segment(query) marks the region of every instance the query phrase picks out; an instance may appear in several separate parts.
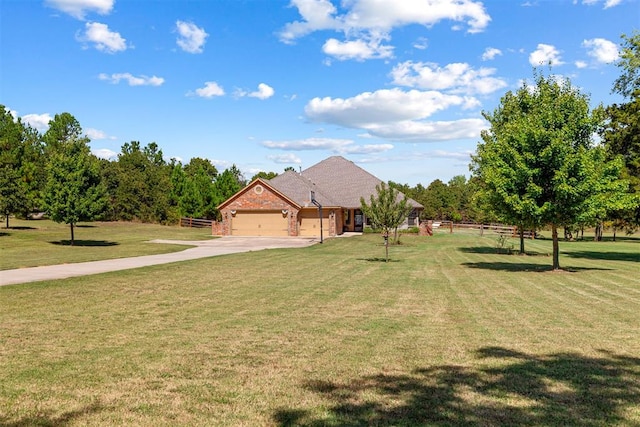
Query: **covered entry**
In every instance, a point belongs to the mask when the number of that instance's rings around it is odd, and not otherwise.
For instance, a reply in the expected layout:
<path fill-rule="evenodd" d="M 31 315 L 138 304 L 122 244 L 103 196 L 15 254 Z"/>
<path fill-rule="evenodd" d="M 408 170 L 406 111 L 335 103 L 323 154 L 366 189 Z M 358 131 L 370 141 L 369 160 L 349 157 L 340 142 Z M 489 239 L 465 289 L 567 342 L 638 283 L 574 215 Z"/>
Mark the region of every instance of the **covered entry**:
<path fill-rule="evenodd" d="M 283 215 L 282 211 L 238 211 L 232 216 L 231 223 L 231 235 L 240 236 L 260 236 L 285 237 L 289 235 L 288 230 L 288 219 L 287 215 Z"/>
<path fill-rule="evenodd" d="M 308 237 L 320 237 L 320 220 L 318 216 L 318 209 L 302 210 L 298 214 L 299 232 L 299 236 Z M 323 235 L 326 237 L 330 236 L 330 223 L 331 219 L 328 210 L 323 213 L 322 225 L 323 231 Z"/>

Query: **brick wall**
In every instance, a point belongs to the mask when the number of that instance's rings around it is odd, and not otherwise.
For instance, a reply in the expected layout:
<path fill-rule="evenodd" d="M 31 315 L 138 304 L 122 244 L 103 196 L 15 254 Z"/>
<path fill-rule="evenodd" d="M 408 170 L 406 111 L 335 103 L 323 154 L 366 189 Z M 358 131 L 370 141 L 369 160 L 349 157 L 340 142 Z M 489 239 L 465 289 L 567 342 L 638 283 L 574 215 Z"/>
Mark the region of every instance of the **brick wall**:
<path fill-rule="evenodd" d="M 230 227 L 231 211 L 252 210 L 250 211 L 271 210 L 287 210 L 288 220 L 289 236 L 298 236 L 297 219 L 298 209 L 280 196 L 258 181 L 256 181 L 244 189 L 227 205 L 220 211 L 223 219 L 219 230 L 222 235 L 230 235 L 231 231 Z"/>

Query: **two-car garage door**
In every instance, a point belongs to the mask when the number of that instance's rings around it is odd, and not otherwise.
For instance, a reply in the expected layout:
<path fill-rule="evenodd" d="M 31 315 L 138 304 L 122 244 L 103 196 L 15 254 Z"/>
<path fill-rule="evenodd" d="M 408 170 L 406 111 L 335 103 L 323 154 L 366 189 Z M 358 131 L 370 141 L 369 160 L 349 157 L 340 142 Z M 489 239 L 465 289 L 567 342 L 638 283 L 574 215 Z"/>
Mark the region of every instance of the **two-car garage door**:
<path fill-rule="evenodd" d="M 231 224 L 231 234 L 237 236 L 288 236 L 288 220 L 287 215 L 283 215 L 281 211 L 276 211 L 244 212 L 238 211 L 232 219 Z"/>

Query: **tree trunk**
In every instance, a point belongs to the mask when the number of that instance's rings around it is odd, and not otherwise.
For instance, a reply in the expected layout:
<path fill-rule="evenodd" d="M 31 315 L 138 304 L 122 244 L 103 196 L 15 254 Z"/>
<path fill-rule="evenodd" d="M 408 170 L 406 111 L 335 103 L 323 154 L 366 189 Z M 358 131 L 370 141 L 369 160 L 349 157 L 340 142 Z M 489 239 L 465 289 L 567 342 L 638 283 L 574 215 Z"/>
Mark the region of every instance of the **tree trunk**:
<path fill-rule="evenodd" d="M 74 244 L 74 224 L 72 223 L 70 224 L 71 236 L 71 246 L 75 245 Z"/>
<path fill-rule="evenodd" d="M 557 226 L 556 224 L 552 224 L 552 229 L 553 251 L 553 270 L 558 270 L 560 269 L 559 260 L 559 252 L 558 233 Z"/>
<path fill-rule="evenodd" d="M 7 213 L 5 217 L 6 217 L 6 228 L 9 229 L 9 214 Z"/>
<path fill-rule="evenodd" d="M 524 228 L 525 227 L 521 226 L 519 231 L 520 243 L 520 255 L 524 255 L 525 253 L 524 231 Z"/>
<path fill-rule="evenodd" d="M 613 242 L 617 241 L 616 240 L 616 231 L 617 231 L 616 227 L 613 227 Z"/>

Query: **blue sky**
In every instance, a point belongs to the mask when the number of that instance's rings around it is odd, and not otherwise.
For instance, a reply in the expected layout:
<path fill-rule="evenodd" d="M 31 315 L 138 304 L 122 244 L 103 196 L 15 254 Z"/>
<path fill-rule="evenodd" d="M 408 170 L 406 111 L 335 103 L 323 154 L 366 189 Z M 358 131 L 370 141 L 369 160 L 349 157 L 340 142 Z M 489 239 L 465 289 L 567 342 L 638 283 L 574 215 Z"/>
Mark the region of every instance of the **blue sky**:
<path fill-rule="evenodd" d="M 640 3 L 636 0 L 486 0 L 189 0 L 1 0 L 0 5 L 0 103 L 42 132 L 55 114 L 67 111 L 76 117 L 91 140 L 92 151 L 102 157 L 115 156 L 126 141 L 157 142 L 167 159 L 209 158 L 221 171 L 235 163 L 248 178 L 259 171 L 281 172 L 287 166 L 306 168 L 331 155 L 343 155 L 382 179 L 413 185 L 468 174 L 469 155 L 475 150 L 481 129 L 486 127 L 480 112 L 493 110 L 507 90 L 516 90 L 523 80 L 532 79 L 532 67 L 552 63 L 551 73 L 566 77 L 591 97 L 591 104 L 620 102 L 620 98 L 611 94 L 612 83 L 621 71 L 615 66 L 622 35 L 640 29 Z"/>

